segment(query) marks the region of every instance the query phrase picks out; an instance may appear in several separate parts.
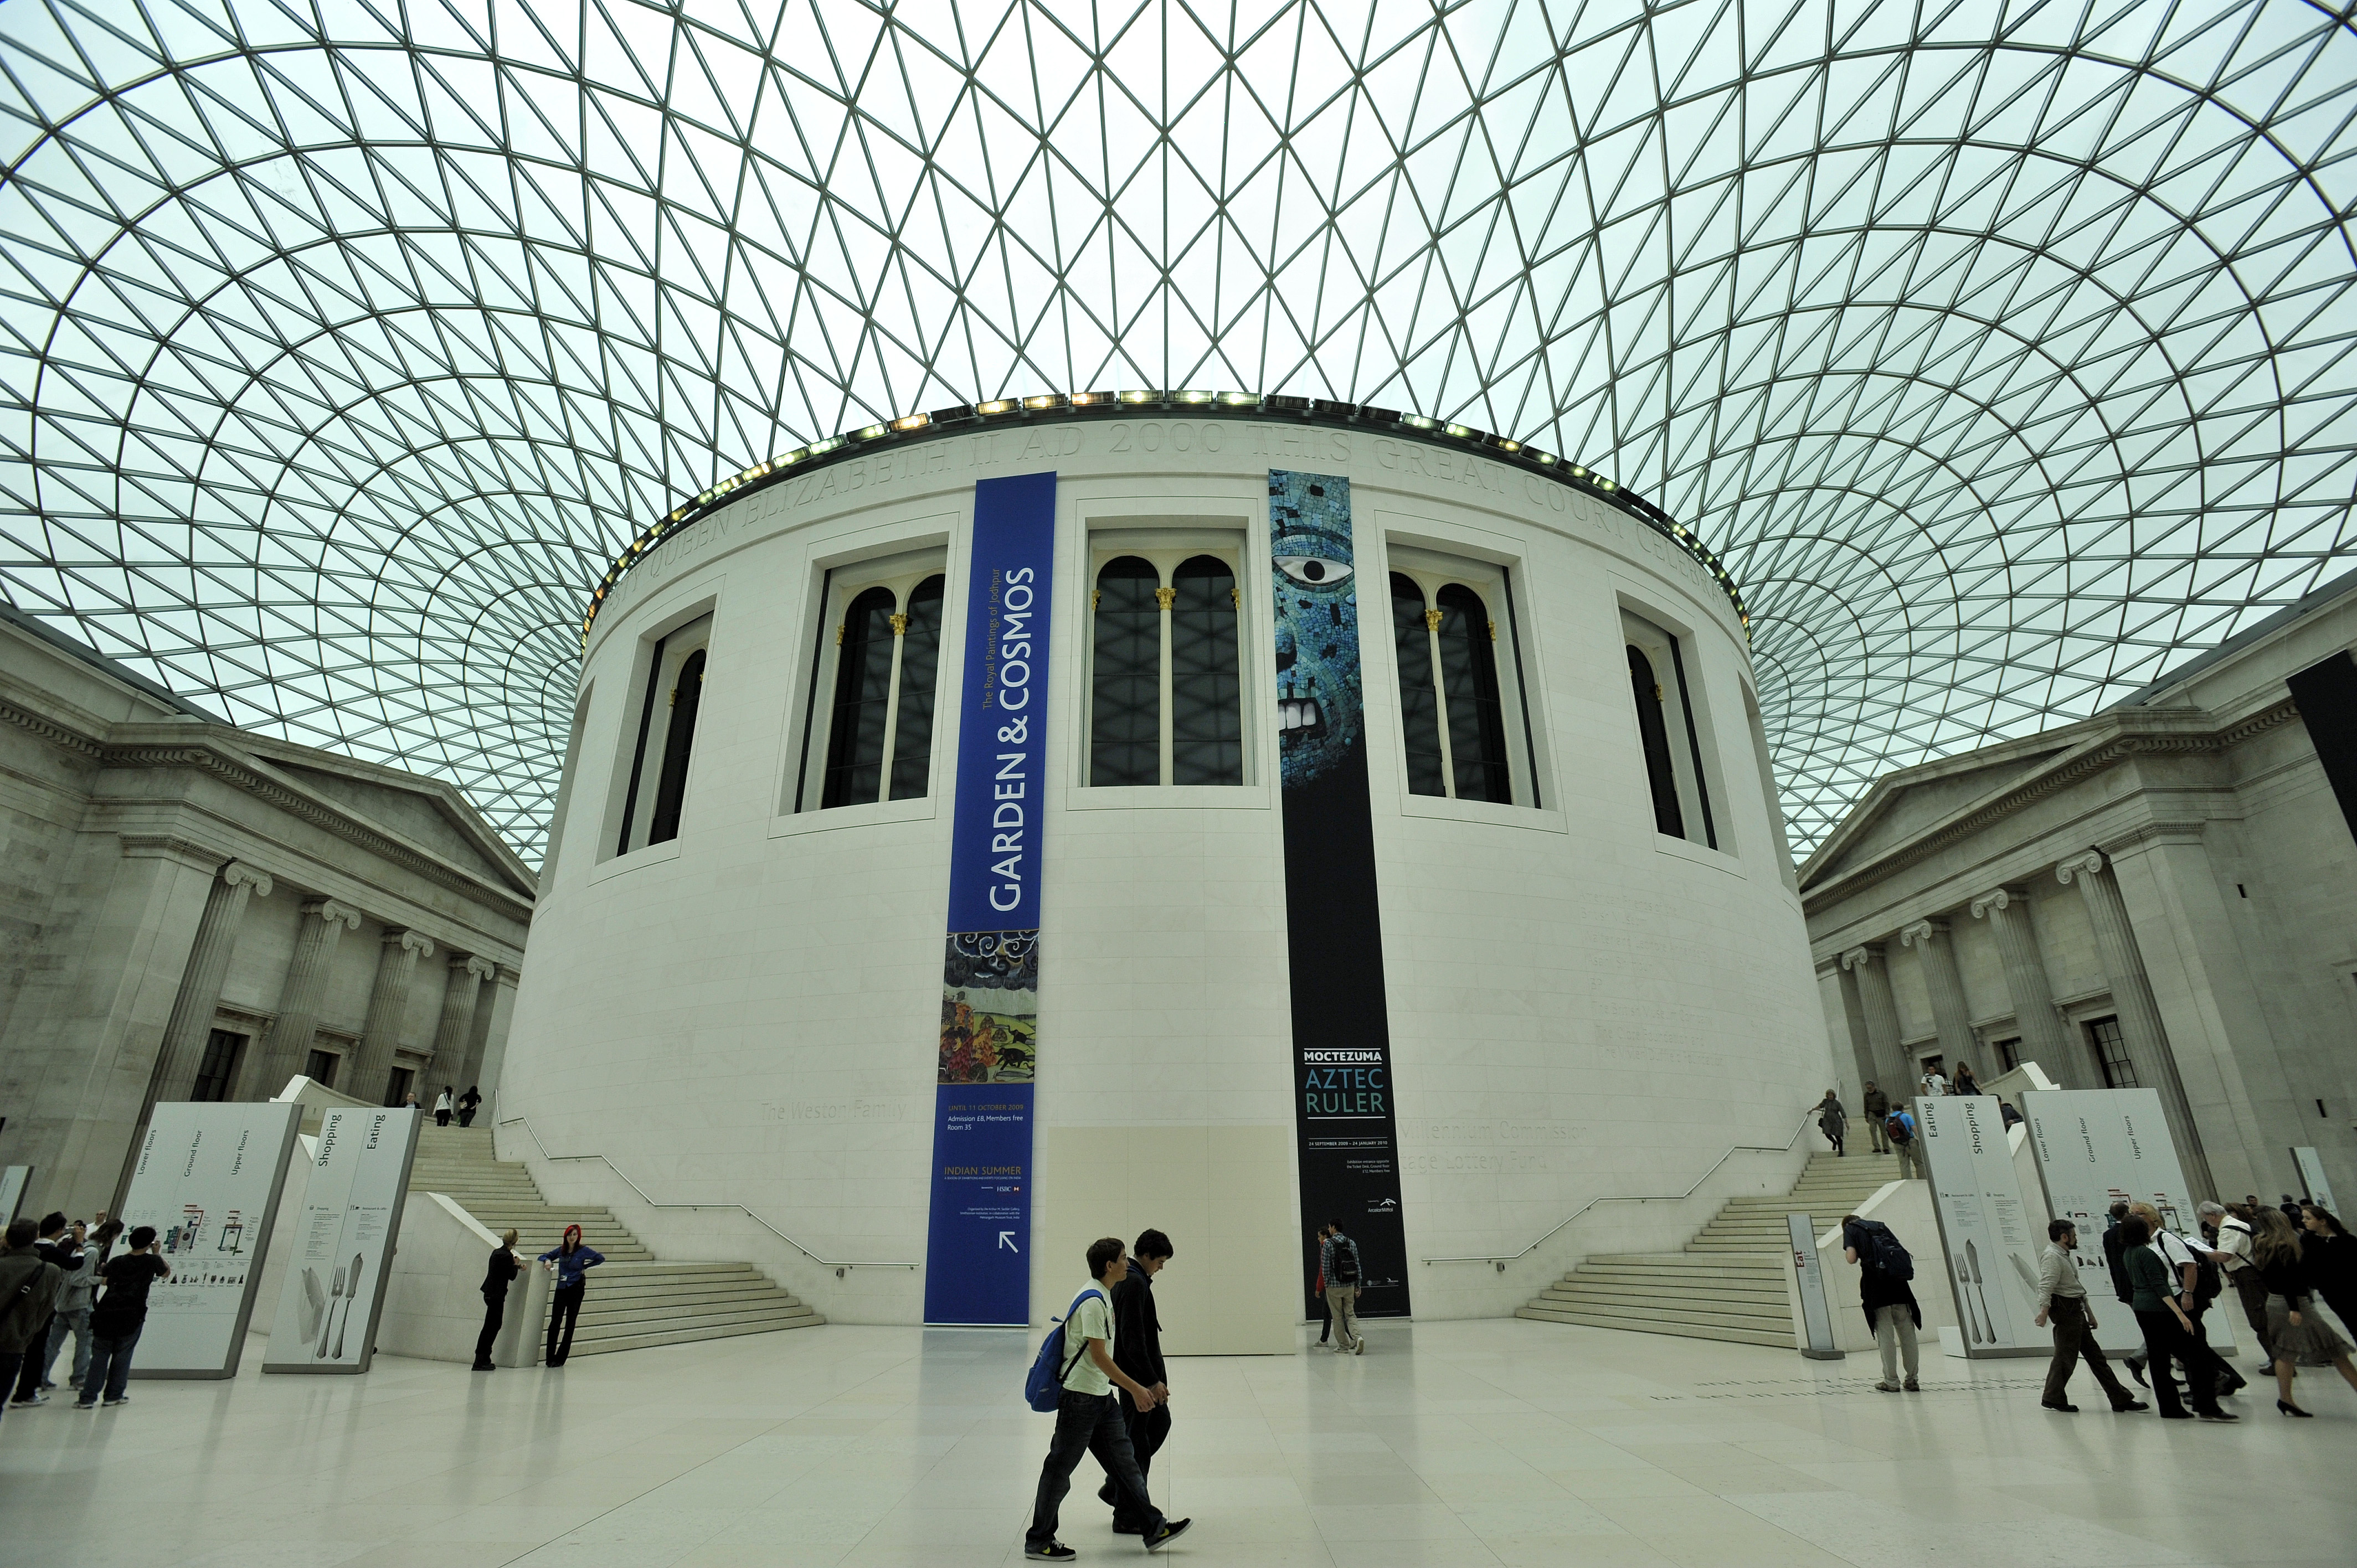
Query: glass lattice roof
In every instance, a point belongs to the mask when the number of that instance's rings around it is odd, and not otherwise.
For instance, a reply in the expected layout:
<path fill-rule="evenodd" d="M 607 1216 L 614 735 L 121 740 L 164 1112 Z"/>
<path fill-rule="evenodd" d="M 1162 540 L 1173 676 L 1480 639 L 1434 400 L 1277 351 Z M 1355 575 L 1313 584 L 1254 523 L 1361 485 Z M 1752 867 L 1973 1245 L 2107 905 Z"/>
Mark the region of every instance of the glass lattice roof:
<path fill-rule="evenodd" d="M 569 723 L 586 597 L 617 552 L 683 498 L 769 455 L 898 413 L 1054 388 L 1215 386 L 1388 404 L 1536 442 L 1613 476 L 1695 530 L 1741 582 L 1795 846 L 1806 851 L 1882 769 L 2084 714 L 2331 575 L 2352 550 L 2357 44 L 2345 16 L 2300 0 L 1703 0 L 1637 3 L 859 4 L 850 0 L 9 0 L 0 7 L 0 580 L 8 599 L 245 725 L 452 779 L 529 859 L 538 857 Z"/>

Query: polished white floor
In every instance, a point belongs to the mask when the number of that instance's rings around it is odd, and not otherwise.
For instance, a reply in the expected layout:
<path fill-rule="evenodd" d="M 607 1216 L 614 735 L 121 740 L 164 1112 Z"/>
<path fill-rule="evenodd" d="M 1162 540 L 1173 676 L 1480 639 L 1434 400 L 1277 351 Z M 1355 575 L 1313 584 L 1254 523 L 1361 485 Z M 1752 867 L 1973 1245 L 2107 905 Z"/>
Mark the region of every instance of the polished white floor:
<path fill-rule="evenodd" d="M 1174 1437 L 1154 1470 L 1157 1500 L 1198 1522 L 1172 1561 L 1361 1568 L 1416 1563 L 2049 1568 L 2172 1564 L 2351 1564 L 2357 1551 L 2357 1395 L 2328 1373 L 2300 1379 L 2314 1421 L 2281 1419 L 2255 1382 L 2235 1427 L 2109 1415 L 2090 1387 L 2076 1418 L 2039 1410 L 2035 1363 L 1932 1361 L 1921 1396 L 1880 1395 L 1860 1359 L 1824 1366 L 1770 1350 L 1509 1320 L 1372 1327 L 1369 1355 L 1186 1360 L 1174 1369 Z M 1020 1540 L 1049 1426 L 1018 1402 L 1028 1346 L 1010 1334 L 835 1326 L 575 1361 L 566 1369 L 474 1375 L 457 1366 L 381 1358 L 361 1380 L 259 1375 L 260 1339 L 231 1383 L 135 1381 L 130 1405 L 82 1414 L 56 1403 L 0 1420 L 0 1562 L 16 1567 L 558 1564 L 567 1568 L 791 1568 L 805 1564 L 985 1564 L 1020 1560 Z M 1092 1497 L 1100 1474 L 1083 1460 L 1061 1533 L 1090 1562 L 1142 1556 Z"/>

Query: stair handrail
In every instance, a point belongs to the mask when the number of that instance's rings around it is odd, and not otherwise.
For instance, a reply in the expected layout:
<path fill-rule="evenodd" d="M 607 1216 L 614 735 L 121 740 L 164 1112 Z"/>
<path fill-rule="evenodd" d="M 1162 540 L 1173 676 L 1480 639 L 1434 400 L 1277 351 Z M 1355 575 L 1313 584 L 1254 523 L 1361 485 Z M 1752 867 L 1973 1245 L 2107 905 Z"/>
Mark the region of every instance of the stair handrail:
<path fill-rule="evenodd" d="M 1513 1254 L 1430 1257 L 1420 1260 L 1425 1264 L 1468 1262 L 1491 1262 L 1501 1271 L 1506 1264 L 1525 1257 L 1552 1240 L 1598 1205 L 1608 1202 L 1642 1203 L 1665 1201 L 1677 1202 L 1690 1197 L 1737 1152 L 1789 1153 L 1807 1132 L 1817 1107 L 1813 1104 L 1803 1114 L 1792 1138 L 1783 1146 L 1731 1145 L 1683 1194 L 1635 1196 L 1602 1195 L 1589 1199 L 1555 1228 Z"/>
<path fill-rule="evenodd" d="M 911 1262 L 827 1260 L 746 1207 L 737 1203 L 664 1203 L 654 1199 L 604 1154 L 558 1155 L 549 1153 L 526 1117 L 521 1115 L 498 1120 L 493 1128 L 521 1124 L 544 1159 L 551 1161 L 599 1161 L 652 1209 L 735 1209 L 821 1266 L 839 1270 L 864 1267 L 919 1270 L 923 1265 Z"/>

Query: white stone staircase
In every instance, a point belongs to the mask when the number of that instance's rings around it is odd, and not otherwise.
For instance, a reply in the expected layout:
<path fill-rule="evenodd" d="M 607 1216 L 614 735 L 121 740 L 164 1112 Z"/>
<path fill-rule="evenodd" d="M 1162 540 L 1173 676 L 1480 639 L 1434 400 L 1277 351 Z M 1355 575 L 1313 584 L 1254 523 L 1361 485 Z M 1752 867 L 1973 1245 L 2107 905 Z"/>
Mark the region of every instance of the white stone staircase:
<path fill-rule="evenodd" d="M 1862 1154 L 1839 1159 L 1829 1153 L 1814 1155 L 1788 1195 L 1735 1197 L 1679 1252 L 1589 1256 L 1573 1272 L 1516 1314 L 1523 1318 L 1795 1348 L 1782 1258 L 1791 1250 L 1787 1214 L 1807 1212 L 1821 1233 L 1899 1174 L 1895 1156 Z"/>
<path fill-rule="evenodd" d="M 410 1181 L 411 1193 L 443 1192 L 495 1235 L 513 1227 L 519 1231 L 518 1251 L 528 1259 L 558 1246 L 566 1225 L 579 1224 L 585 1243 L 608 1260 L 590 1273 L 571 1354 L 580 1356 L 815 1326 L 824 1318 L 748 1263 L 661 1262 L 603 1207 L 554 1205 L 545 1200 L 523 1164 L 497 1161 L 490 1130 L 428 1127 L 422 1128 Z"/>

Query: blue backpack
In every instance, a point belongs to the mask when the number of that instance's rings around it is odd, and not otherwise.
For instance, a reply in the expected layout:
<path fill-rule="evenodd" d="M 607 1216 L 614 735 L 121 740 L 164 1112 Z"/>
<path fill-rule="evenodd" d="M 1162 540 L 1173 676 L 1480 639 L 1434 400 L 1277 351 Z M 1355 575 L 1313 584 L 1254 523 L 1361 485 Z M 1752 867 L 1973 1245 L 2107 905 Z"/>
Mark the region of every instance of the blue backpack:
<path fill-rule="evenodd" d="M 1027 1375 L 1024 1391 L 1026 1402 L 1033 1412 L 1047 1413 L 1058 1410 L 1065 1379 L 1086 1350 L 1086 1342 L 1068 1362 L 1061 1358 L 1059 1347 L 1066 1318 L 1051 1318 L 1052 1327 L 1039 1348 Z M 1091 1287 L 1078 1294 L 1068 1310 L 1067 1318 L 1091 1295 L 1105 1300 L 1100 1290 Z"/>

